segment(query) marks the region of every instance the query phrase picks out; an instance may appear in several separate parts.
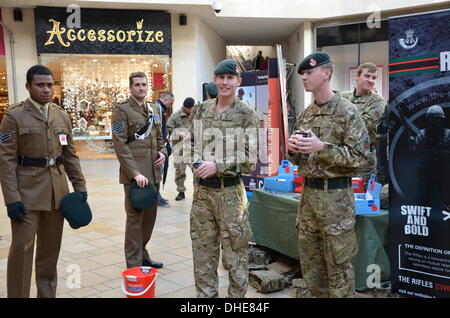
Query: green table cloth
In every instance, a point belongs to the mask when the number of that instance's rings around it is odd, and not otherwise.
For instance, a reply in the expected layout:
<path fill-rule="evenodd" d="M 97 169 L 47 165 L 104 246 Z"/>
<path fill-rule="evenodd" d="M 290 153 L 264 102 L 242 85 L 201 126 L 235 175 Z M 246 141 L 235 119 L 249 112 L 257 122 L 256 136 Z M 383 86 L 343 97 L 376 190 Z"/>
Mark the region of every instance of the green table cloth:
<path fill-rule="evenodd" d="M 249 220 L 252 231 L 252 237 L 251 241 L 257 244 L 274 250 L 295 259 L 299 259 L 298 252 L 298 242 L 296 228 L 296 220 L 299 201 L 299 194 L 292 193 L 270 192 L 262 190 L 254 190 L 249 206 Z M 357 215 L 355 229 L 359 247 L 358 252 L 353 261 L 355 269 L 356 289 L 360 291 L 368 290 L 368 283 L 385 282 L 390 281 L 390 271 L 388 255 L 388 211 L 382 209 L 378 215 Z"/>

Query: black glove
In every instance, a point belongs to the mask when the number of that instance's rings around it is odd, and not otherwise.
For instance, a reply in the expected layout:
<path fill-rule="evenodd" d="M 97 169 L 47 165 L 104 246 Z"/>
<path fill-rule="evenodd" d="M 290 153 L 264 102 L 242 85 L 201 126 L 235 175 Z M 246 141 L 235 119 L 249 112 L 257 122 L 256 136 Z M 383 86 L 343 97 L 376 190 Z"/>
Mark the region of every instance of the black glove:
<path fill-rule="evenodd" d="M 24 221 L 25 209 L 23 202 L 22 201 L 18 201 L 7 205 L 7 213 L 9 218 L 14 221 Z"/>
<path fill-rule="evenodd" d="M 88 194 L 87 192 L 79 192 L 82 196 L 82 202 L 85 203 L 87 202 Z"/>

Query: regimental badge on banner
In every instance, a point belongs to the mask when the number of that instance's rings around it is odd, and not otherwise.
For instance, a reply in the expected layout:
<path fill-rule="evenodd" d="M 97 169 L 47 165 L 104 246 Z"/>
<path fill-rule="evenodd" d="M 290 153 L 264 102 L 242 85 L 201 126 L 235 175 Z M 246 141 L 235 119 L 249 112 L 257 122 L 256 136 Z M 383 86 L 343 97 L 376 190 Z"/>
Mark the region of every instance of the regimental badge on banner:
<path fill-rule="evenodd" d="M 117 134 L 121 132 L 125 127 L 125 122 L 120 122 L 118 123 L 112 123 L 112 128 L 113 132 L 115 132 Z"/>
<path fill-rule="evenodd" d="M 12 138 L 12 132 L 8 132 L 4 133 L 0 131 L 0 143 L 5 143 Z"/>
<path fill-rule="evenodd" d="M 399 44 L 405 49 L 410 49 L 414 48 L 417 44 L 419 39 L 418 37 L 414 38 L 413 37 L 413 36 L 415 32 L 413 29 L 409 29 L 405 31 L 406 37 L 406 39 L 404 38 L 399 39 Z"/>

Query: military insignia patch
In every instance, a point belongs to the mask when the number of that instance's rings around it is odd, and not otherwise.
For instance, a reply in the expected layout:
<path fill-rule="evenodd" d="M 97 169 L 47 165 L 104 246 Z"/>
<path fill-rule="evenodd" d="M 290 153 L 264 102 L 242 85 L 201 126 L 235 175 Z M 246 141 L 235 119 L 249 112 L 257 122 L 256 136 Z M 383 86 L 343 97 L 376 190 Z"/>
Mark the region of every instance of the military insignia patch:
<path fill-rule="evenodd" d="M 4 143 L 11 139 L 12 135 L 12 134 L 13 133 L 9 132 L 4 133 L 0 131 L 0 143 Z"/>
<path fill-rule="evenodd" d="M 113 132 L 118 133 L 120 133 L 125 127 L 125 122 L 121 122 L 117 123 L 112 123 L 112 128 Z"/>
<path fill-rule="evenodd" d="M 310 66 L 312 67 L 316 66 L 317 62 L 314 58 L 311 58 L 309 61 Z"/>

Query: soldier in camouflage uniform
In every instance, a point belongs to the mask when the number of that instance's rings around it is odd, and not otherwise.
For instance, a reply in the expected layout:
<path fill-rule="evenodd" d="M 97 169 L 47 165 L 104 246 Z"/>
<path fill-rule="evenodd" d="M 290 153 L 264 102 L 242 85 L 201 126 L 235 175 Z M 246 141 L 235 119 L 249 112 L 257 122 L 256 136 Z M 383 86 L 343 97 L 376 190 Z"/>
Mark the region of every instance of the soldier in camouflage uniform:
<path fill-rule="evenodd" d="M 341 96 L 347 99 L 354 104 L 355 104 L 367 128 L 370 140 L 370 154 L 367 160 L 358 168 L 356 176 L 364 178 L 365 186 L 367 184 L 371 174 L 376 174 L 376 144 L 378 136 L 376 128 L 381 116 L 384 112 L 385 102 L 382 97 L 373 91 L 377 76 L 377 67 L 372 63 L 368 62 L 360 65 L 356 74 L 356 88 L 352 91 L 344 91 Z"/>
<path fill-rule="evenodd" d="M 193 98 L 189 97 L 184 100 L 182 108 L 176 112 L 172 114 L 167 123 L 167 132 L 171 137 L 173 153 L 174 153 L 175 181 L 178 193 L 175 199 L 177 201 L 185 199 L 185 193 L 186 189 L 184 183 L 186 179 L 186 160 L 184 160 L 183 151 L 183 144 L 182 140 L 188 135 L 190 124 L 190 116 L 195 102 Z"/>
<path fill-rule="evenodd" d="M 222 245 L 222 260 L 225 269 L 229 271 L 229 280 L 228 297 L 245 297 L 248 285 L 248 241 L 251 233 L 248 221 L 247 198 L 241 175 L 250 173 L 255 167 L 257 158 L 250 158 L 257 155 L 257 130 L 259 123 L 258 116 L 254 109 L 236 98 L 236 89 L 241 82 L 238 64 L 233 60 L 225 60 L 217 65 L 214 74 L 219 93 L 217 99 L 207 100 L 197 108 L 191 128 L 193 139 L 194 161 L 199 162 L 202 158 L 200 167 L 194 166 L 194 175 L 199 178 L 199 185 L 194 197 L 190 220 L 195 282 L 198 297 L 218 297 L 218 276 L 217 271 L 220 253 L 220 245 Z M 239 133 L 244 133 L 250 141 L 239 144 L 245 137 Z M 214 137 L 213 142 L 207 137 L 208 132 Z M 245 160 L 240 156 L 245 153 Z M 229 131 L 236 128 L 235 132 Z"/>
<path fill-rule="evenodd" d="M 330 87 L 330 80 L 333 69 L 331 60 L 327 53 L 321 52 L 307 56 L 300 65 L 298 71 L 303 80 L 305 90 L 314 94 L 315 100 L 298 117 L 294 128 L 297 133 L 289 138 L 289 159 L 299 167 L 299 172 L 305 179 L 297 220 L 297 228 L 299 239 L 299 255 L 303 277 L 310 292 L 313 297 L 353 297 L 355 285 L 354 272 L 351 262 L 357 251 L 357 242 L 354 229 L 355 221 L 354 196 L 351 179 L 355 174 L 360 162 L 367 157 L 369 151 L 368 132 L 355 106 L 345 99 L 337 92 L 333 92 Z M 300 132 L 307 135 L 302 136 Z"/>

